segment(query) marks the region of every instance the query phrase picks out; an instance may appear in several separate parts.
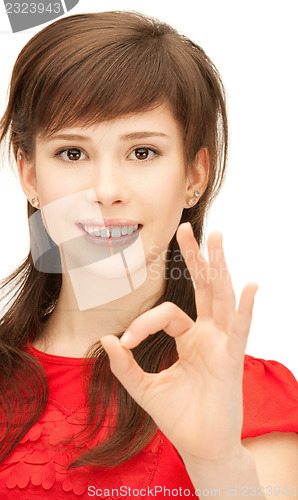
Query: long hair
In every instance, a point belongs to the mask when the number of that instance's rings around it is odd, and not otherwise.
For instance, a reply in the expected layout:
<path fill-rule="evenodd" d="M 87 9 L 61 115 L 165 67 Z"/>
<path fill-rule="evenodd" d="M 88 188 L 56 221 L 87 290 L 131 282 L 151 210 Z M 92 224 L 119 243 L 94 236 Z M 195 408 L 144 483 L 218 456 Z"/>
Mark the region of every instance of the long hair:
<path fill-rule="evenodd" d="M 180 223 L 190 221 L 199 245 L 202 240 L 207 211 L 222 183 L 227 157 L 228 131 L 224 88 L 219 73 L 212 62 L 200 47 L 168 25 L 155 19 L 136 12 L 115 12 L 79 14 L 62 18 L 41 30 L 22 49 L 13 68 L 7 107 L 0 123 L 0 144 L 6 147 L 9 156 L 14 163 L 19 148 L 30 162 L 35 156 L 35 137 L 40 133 L 49 136 L 65 126 L 92 125 L 132 113 L 147 111 L 163 103 L 167 103 L 181 127 L 186 168 L 190 170 L 200 148 L 207 148 L 209 155 L 209 176 L 207 188 L 196 205 L 183 211 Z M 50 274 L 36 270 L 30 252 L 21 266 L 2 283 L 2 290 L 7 302 L 0 324 L 0 409 L 2 429 L 0 435 L 0 460 L 4 460 L 44 411 L 48 398 L 47 378 L 39 362 L 25 350 L 29 342 L 41 333 L 58 300 L 62 281 L 60 272 Z M 86 390 L 88 406 L 88 420 L 81 434 L 87 443 L 98 431 L 106 414 L 110 412 L 116 400 L 116 416 L 114 430 L 101 444 L 90 449 L 70 464 L 69 468 L 89 465 L 110 467 L 122 463 L 138 453 L 150 442 L 158 428 L 151 418 L 131 397 L 110 371 L 108 358 L 98 340 L 86 354 Z M 166 272 L 164 293 L 154 305 L 167 301 L 173 302 L 195 320 L 196 314 L 194 288 L 183 259 L 170 260 Z M 174 339 L 161 330 L 155 336 L 150 336 L 133 350 L 134 358 L 146 372 L 154 373 L 170 366 L 178 358 Z M 178 255 L 179 249 L 175 234 L 168 247 L 168 256 Z M 28 219 L 37 210 L 28 203 Z"/>

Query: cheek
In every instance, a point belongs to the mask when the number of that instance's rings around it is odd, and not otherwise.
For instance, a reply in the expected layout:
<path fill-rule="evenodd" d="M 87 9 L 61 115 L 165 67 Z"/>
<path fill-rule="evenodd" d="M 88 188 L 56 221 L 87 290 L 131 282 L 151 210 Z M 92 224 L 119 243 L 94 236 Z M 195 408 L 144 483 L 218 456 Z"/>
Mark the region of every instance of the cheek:
<path fill-rule="evenodd" d="M 102 219 L 100 208 L 96 205 L 90 203 L 90 200 L 94 200 L 96 196 L 95 190 L 91 188 L 86 190 L 68 193 L 57 192 L 55 197 L 51 192 L 51 196 L 43 198 L 49 203 L 44 203 L 41 207 L 44 224 L 53 241 L 58 245 L 72 239 L 81 236 L 81 232 L 77 226 L 77 223 L 84 219 Z"/>
<path fill-rule="evenodd" d="M 41 179 L 38 185 L 38 192 L 41 206 L 45 206 L 51 203 L 56 202 L 63 200 L 71 195 L 75 195 L 81 191 L 80 187 L 79 187 L 72 182 L 72 179 L 62 179 L 61 177 L 53 176 L 47 176 L 46 178 Z"/>
<path fill-rule="evenodd" d="M 185 202 L 186 194 L 186 177 L 179 171 L 175 173 L 171 170 L 168 175 L 157 183 L 147 192 L 150 193 L 154 212 L 159 212 L 164 220 L 165 216 L 171 219 L 177 217 L 177 213 L 181 215 Z"/>
<path fill-rule="evenodd" d="M 167 244 L 172 238 L 176 231 L 181 218 L 185 203 L 186 191 L 186 178 L 182 175 L 176 175 L 178 176 L 167 177 L 166 182 L 158 184 L 152 191 L 152 195 L 150 195 L 150 191 L 148 190 L 150 201 L 150 207 L 148 207 L 159 237 L 163 239 Z"/>
<path fill-rule="evenodd" d="M 63 197 L 67 191 L 65 188 L 65 184 L 61 182 L 60 178 L 50 173 L 46 173 L 41 170 L 37 176 L 37 188 L 40 201 L 42 206 L 46 205 Z"/>

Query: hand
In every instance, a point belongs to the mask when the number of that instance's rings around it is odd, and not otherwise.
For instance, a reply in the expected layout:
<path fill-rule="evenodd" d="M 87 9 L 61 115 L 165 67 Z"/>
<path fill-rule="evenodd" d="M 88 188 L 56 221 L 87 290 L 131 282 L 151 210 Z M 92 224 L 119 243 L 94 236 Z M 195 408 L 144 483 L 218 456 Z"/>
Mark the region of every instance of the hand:
<path fill-rule="evenodd" d="M 102 338 L 102 344 L 110 359 L 111 370 L 138 404 L 149 413 L 159 428 L 177 449 L 183 459 L 201 462 L 219 461 L 237 452 L 241 446 L 241 432 L 243 416 L 242 395 L 242 381 L 244 357 L 252 316 L 254 297 L 258 287 L 254 282 L 245 286 L 242 292 L 237 312 L 234 292 L 229 272 L 226 266 L 222 245 L 222 233 L 212 232 L 208 239 L 209 264 L 204 258 L 196 241 L 189 223 L 180 224 L 177 233 L 177 238 L 183 257 L 195 284 L 195 295 L 197 318 L 195 322 L 175 304 L 167 301 L 142 314 L 133 321 L 120 340 L 115 336 L 110 335 Z M 175 339 L 179 358 L 171 367 L 156 374 L 150 374 L 143 371 L 134 359 L 130 349 L 136 346 L 148 336 L 162 329 Z"/>

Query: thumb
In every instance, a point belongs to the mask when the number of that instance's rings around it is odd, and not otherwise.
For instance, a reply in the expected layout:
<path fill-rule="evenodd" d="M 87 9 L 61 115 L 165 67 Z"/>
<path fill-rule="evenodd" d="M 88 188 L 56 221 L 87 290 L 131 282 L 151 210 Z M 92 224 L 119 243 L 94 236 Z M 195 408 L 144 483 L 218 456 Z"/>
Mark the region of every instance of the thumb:
<path fill-rule="evenodd" d="M 113 335 L 108 335 L 101 338 L 101 342 L 104 349 L 108 355 L 110 362 L 110 367 L 112 372 L 117 378 L 137 403 L 141 405 L 142 395 L 146 389 L 146 378 L 151 375 L 143 371 L 134 359 L 132 352 L 128 349 L 122 346 L 122 345 L 117 337 Z"/>

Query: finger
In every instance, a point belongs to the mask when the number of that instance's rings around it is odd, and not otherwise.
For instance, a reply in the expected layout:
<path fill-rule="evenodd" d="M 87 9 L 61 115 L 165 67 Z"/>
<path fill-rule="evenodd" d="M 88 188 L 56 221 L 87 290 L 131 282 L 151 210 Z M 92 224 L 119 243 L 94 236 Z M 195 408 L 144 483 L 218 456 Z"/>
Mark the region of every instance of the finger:
<path fill-rule="evenodd" d="M 121 344 L 130 349 L 136 346 L 149 335 L 157 332 L 163 330 L 171 336 L 176 337 L 180 336 L 194 325 L 194 322 L 188 315 L 172 302 L 165 302 L 142 314 L 133 321 L 120 340 Z"/>
<path fill-rule="evenodd" d="M 212 317 L 212 289 L 209 282 L 208 263 L 205 259 L 194 236 L 190 223 L 183 223 L 178 228 L 176 236 L 179 246 L 187 267 L 194 282 L 195 286 L 195 299 L 198 318 L 208 317 Z"/>
<path fill-rule="evenodd" d="M 149 382 L 151 374 L 144 372 L 134 359 L 131 351 L 123 347 L 116 336 L 108 335 L 101 338 L 102 345 L 109 357 L 111 371 L 117 378 L 133 398 L 140 404 L 142 403 L 142 396 L 144 393 Z"/>
<path fill-rule="evenodd" d="M 230 274 L 227 267 L 222 244 L 222 234 L 218 232 L 214 232 L 209 235 L 207 243 L 209 258 L 209 276 L 212 287 L 212 302 L 213 318 L 218 327 L 226 332 L 230 331 L 235 311 L 236 301 Z"/>
<path fill-rule="evenodd" d="M 255 283 L 249 283 L 243 289 L 240 297 L 238 309 L 235 314 L 229 339 L 229 344 L 230 348 L 234 354 L 245 351 L 246 346 L 251 324 L 254 304 L 255 296 L 259 286 Z"/>

